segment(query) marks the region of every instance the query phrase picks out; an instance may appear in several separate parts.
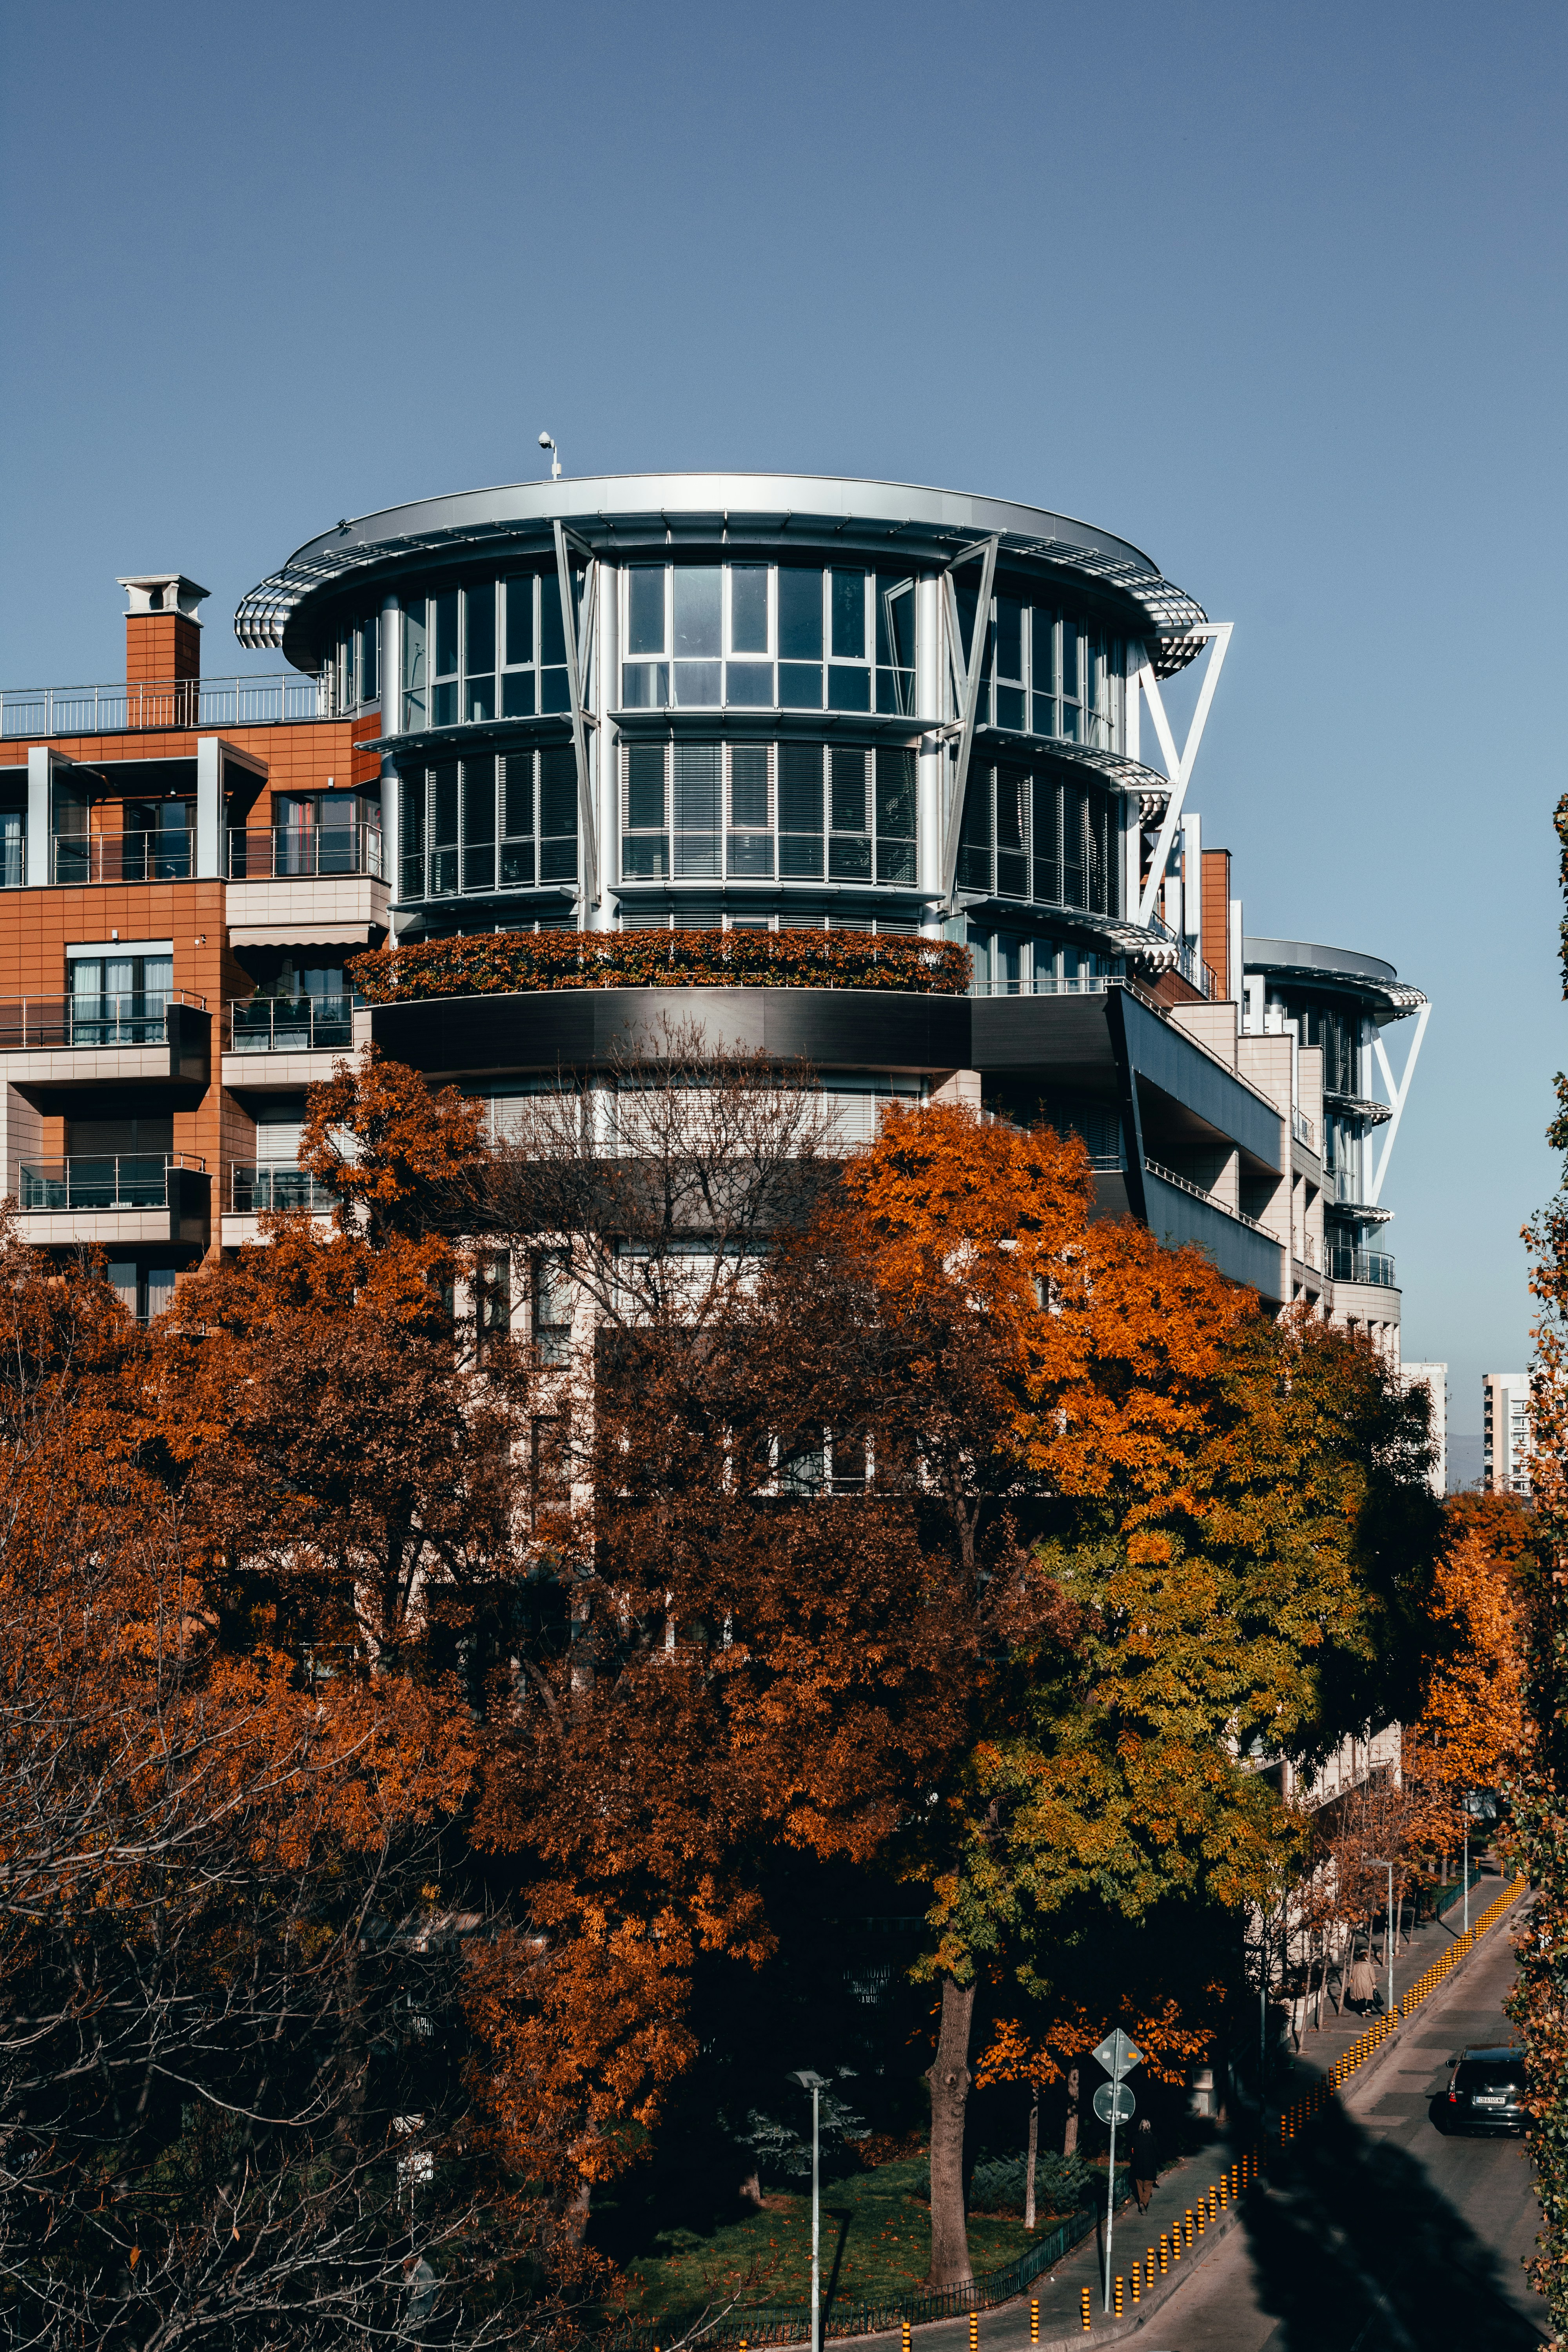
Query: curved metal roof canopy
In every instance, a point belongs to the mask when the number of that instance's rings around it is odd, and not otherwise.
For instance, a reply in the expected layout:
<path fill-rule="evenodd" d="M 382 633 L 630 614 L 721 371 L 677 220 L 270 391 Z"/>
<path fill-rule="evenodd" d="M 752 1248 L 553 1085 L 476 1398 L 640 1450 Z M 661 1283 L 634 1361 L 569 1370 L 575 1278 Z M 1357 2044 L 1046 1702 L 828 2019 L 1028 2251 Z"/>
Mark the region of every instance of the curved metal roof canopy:
<path fill-rule="evenodd" d="M 1129 632 L 1144 635 L 1157 677 L 1171 677 L 1194 658 L 1204 642 L 1190 634 L 1205 622 L 1205 611 L 1131 543 L 1047 510 L 970 494 L 849 478 L 741 473 L 605 477 L 512 485 L 422 500 L 350 520 L 306 543 L 239 603 L 235 635 L 247 649 L 279 649 L 302 670 L 317 668 L 324 648 L 322 604 L 358 575 L 366 583 L 416 554 L 458 557 L 500 542 L 517 551 L 548 553 L 556 520 L 605 554 L 688 544 L 788 547 L 792 535 L 808 548 L 825 541 L 887 563 L 900 552 L 940 563 L 976 540 L 996 535 L 1003 565 L 1080 580 L 1124 604 Z"/>
<path fill-rule="evenodd" d="M 1394 967 L 1380 960 L 1313 943 L 1247 936 L 1243 942 L 1243 969 L 1353 994 L 1384 1007 L 1384 1019 L 1398 1019 L 1417 1011 L 1429 1002 L 1422 991 L 1398 981 Z"/>

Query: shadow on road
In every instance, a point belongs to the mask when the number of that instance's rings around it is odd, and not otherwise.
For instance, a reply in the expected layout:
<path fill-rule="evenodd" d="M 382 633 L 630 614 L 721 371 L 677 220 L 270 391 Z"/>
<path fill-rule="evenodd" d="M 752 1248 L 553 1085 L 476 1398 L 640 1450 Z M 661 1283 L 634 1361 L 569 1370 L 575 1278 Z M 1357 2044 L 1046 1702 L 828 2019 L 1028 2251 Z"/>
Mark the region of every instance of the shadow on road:
<path fill-rule="evenodd" d="M 1270 2167 L 1270 2193 L 1252 2200 L 1246 2221 L 1260 2305 L 1282 2323 L 1277 2345 L 1284 2352 L 1390 2352 L 1390 2347 L 1465 2347 L 1465 2352 L 1530 2352 L 1551 2336 L 1543 2305 L 1539 2326 L 1524 2316 L 1511 2299 L 1520 2284 L 1434 2184 L 1418 2159 L 1394 2143 L 1372 2137 L 1335 2105 Z"/>

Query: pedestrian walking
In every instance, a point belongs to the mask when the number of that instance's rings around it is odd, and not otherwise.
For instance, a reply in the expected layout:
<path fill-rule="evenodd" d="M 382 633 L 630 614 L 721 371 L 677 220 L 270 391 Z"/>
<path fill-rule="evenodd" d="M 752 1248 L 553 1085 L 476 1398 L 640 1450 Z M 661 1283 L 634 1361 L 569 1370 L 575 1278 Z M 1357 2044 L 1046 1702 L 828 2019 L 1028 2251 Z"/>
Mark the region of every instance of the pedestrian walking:
<path fill-rule="evenodd" d="M 1347 2004 L 1362 2013 L 1377 2002 L 1379 1993 L 1378 1978 L 1371 1958 L 1363 1953 L 1352 1961 L 1346 1981 L 1345 1996 Z"/>
<path fill-rule="evenodd" d="M 1159 2160 L 1157 2145 L 1149 2118 L 1141 2118 L 1133 2135 L 1131 2171 L 1132 2184 L 1140 2212 L 1146 2212 L 1158 2175 Z"/>

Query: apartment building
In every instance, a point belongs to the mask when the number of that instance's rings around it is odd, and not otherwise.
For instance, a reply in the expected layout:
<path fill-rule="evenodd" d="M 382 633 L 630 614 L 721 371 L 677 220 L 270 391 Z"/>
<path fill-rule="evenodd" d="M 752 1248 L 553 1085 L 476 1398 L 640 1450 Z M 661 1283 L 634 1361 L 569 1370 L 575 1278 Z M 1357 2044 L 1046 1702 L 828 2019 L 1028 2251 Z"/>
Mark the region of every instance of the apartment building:
<path fill-rule="evenodd" d="M 991 499 L 880 482 L 738 474 L 564 479 L 429 499 L 340 523 L 300 548 L 240 603 L 236 635 L 287 667 L 250 677 L 204 675 L 201 587 L 183 573 L 128 574 L 124 681 L 0 693 L 0 1045 L 4 1178 L 30 1238 L 49 1246 L 101 1245 L 128 1303 L 156 1313 L 183 1269 L 253 1234 L 262 1209 L 319 1203 L 297 1160 L 307 1087 L 363 1041 L 491 1100 L 601 1060 L 655 1008 L 811 1063 L 851 1135 L 868 1133 L 880 1100 L 949 1097 L 1050 1118 L 1085 1139 L 1102 1213 L 1133 1213 L 1170 1243 L 1196 1242 L 1234 1278 L 1365 1328 L 1397 1359 L 1399 1310 L 1382 1188 L 1415 1057 L 1394 1081 L 1383 1030 L 1428 1007 L 1386 964 L 1351 951 L 1246 937 L 1228 852 L 1205 844 L 1190 782 L 1229 634 L 1131 543 L 1054 513 Z M 642 931 L 824 929 L 963 941 L 973 959 L 968 997 L 817 988 L 616 989 L 356 1005 L 350 967 L 364 948 L 498 930 Z M 1162 688 L 1195 667 L 1197 709 L 1179 745 Z"/>
<path fill-rule="evenodd" d="M 1483 1373 L 1482 1485 L 1485 1491 L 1527 1496 L 1530 1491 L 1529 1460 L 1531 1448 L 1530 1423 L 1531 1382 L 1528 1372 L 1488 1373 Z"/>

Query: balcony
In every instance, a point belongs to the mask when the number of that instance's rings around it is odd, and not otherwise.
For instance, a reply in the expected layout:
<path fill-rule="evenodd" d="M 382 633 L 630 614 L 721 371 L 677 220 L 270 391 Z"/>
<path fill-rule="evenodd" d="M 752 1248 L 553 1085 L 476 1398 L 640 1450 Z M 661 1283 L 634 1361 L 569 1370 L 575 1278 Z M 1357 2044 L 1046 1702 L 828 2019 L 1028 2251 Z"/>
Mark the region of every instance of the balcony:
<path fill-rule="evenodd" d="M 292 998 L 255 997 L 233 1002 L 228 1009 L 227 1053 L 250 1055 L 321 1051 L 346 1052 L 352 1048 L 354 999 L 349 995 Z"/>
<path fill-rule="evenodd" d="M 253 1216 L 263 1213 L 307 1211 L 321 1214 L 330 1213 L 336 1204 L 336 1196 L 318 1178 L 296 1167 L 279 1165 L 236 1166 L 232 1169 L 232 1211 L 236 1215 Z"/>
<path fill-rule="evenodd" d="M 1324 1253 L 1326 1272 L 1334 1282 L 1368 1284 L 1392 1288 L 1397 1287 L 1394 1255 L 1341 1247 L 1327 1247 Z"/>
<path fill-rule="evenodd" d="M 150 730 L 223 729 L 323 719 L 332 715 L 328 680 L 290 672 L 258 676 L 0 690 L 0 738 L 39 738 Z"/>
<path fill-rule="evenodd" d="M 228 878 L 234 882 L 332 878 L 365 876 L 382 879 L 382 835 L 378 827 L 362 824 L 334 826 L 231 830 L 226 835 Z"/>
<path fill-rule="evenodd" d="M 20 1212 L 28 1221 L 27 1240 L 37 1243 L 185 1243 L 205 1245 L 210 1229 L 210 1182 L 203 1159 L 186 1153 L 73 1157 L 52 1162 L 24 1163 L 19 1170 L 18 1198 Z"/>
<path fill-rule="evenodd" d="M 119 833 L 56 835 L 51 841 L 50 879 L 59 885 L 136 884 L 188 880 L 194 872 L 194 835 L 184 826 Z"/>
<path fill-rule="evenodd" d="M 119 995 L 89 994 L 0 1000 L 0 1068 L 12 1082 L 32 1087 L 75 1086 L 98 1080 L 173 1082 L 205 1087 L 210 1077 L 210 1020 L 204 998 L 184 990 Z"/>

